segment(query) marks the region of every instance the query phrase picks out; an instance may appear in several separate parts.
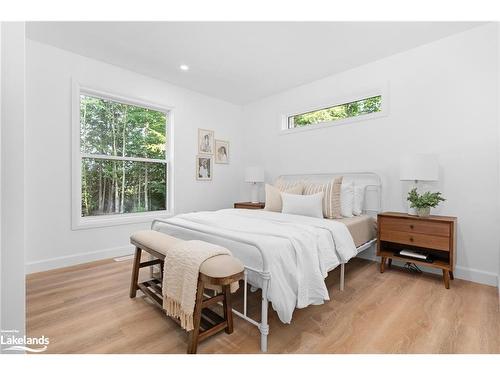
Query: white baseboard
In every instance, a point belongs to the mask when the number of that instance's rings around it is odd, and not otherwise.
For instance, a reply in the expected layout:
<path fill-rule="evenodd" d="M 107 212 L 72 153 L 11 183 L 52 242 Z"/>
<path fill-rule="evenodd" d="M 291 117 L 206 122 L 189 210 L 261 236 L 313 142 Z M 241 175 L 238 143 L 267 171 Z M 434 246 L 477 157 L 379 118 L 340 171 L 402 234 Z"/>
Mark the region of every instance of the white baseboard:
<path fill-rule="evenodd" d="M 497 281 L 498 275 L 494 273 L 465 267 L 459 266 L 455 266 L 455 274 L 456 278 L 467 280 L 483 284 L 494 286 L 498 285 Z"/>
<path fill-rule="evenodd" d="M 456 266 L 454 276 L 455 278 L 475 282 L 482 284 L 500 287 L 500 276 L 494 273 L 461 266 Z M 376 256 L 374 250 L 370 249 L 358 255 L 358 257 L 374 261 L 380 261 L 380 258 Z M 431 267 L 419 266 L 423 271 L 436 274 L 441 274 L 441 271 Z M 394 265 L 402 265 L 405 263 L 394 261 Z M 499 297 L 500 295 L 500 288 L 499 290 Z"/>
<path fill-rule="evenodd" d="M 499 300 L 499 311 L 500 309 L 500 273 L 497 277 L 497 288 Z"/>
<path fill-rule="evenodd" d="M 84 253 L 80 253 L 72 255 L 52 258 L 44 260 L 25 263 L 25 273 L 27 274 L 55 269 L 104 259 L 128 255 L 133 253 L 134 249 L 133 245 L 127 245 L 129 246 L 117 247 Z"/>

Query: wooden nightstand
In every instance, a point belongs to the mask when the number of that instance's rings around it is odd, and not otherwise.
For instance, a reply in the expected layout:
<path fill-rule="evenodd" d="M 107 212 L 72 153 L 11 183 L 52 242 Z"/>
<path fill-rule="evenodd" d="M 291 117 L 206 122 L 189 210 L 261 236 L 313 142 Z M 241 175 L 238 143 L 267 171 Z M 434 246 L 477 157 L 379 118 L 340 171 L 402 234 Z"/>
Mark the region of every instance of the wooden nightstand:
<path fill-rule="evenodd" d="M 456 233 L 457 217 L 440 216 L 418 217 L 403 213 L 387 212 L 378 215 L 377 256 L 381 257 L 380 273 L 384 272 L 387 259 L 390 268 L 393 259 L 437 268 L 442 270 L 445 287 L 449 290 L 449 281 L 453 279 L 453 275 L 456 259 Z M 433 258 L 433 263 L 408 257 L 401 256 L 398 252 L 404 249 L 421 252 L 429 255 Z"/>
<path fill-rule="evenodd" d="M 253 202 L 236 202 L 238 203 L 234 203 L 234 208 L 247 209 L 263 209 L 265 205 L 265 202 L 251 203 Z"/>

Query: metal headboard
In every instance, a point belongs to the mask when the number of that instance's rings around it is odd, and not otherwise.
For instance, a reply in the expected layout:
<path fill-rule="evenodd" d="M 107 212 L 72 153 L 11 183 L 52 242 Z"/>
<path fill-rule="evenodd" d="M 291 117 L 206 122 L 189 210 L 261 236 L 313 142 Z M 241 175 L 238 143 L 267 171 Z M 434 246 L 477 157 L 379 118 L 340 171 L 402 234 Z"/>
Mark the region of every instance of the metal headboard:
<path fill-rule="evenodd" d="M 308 174 L 295 174 L 281 175 L 278 177 L 287 181 L 302 180 L 316 182 L 325 182 L 339 176 L 343 176 L 343 180 L 348 182 L 353 181 L 355 185 L 364 186 L 364 203 L 363 212 L 367 214 L 374 215 L 382 211 L 382 181 L 379 175 L 373 172 L 346 172 L 344 173 L 330 173 Z"/>

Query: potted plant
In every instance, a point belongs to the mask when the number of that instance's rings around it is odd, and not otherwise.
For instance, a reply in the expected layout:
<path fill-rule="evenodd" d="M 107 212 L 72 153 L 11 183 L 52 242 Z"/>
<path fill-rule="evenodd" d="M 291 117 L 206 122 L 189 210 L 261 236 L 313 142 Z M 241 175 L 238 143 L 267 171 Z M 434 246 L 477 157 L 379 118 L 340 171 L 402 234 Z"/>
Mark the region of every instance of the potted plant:
<path fill-rule="evenodd" d="M 422 194 L 418 193 L 416 188 L 413 188 L 408 194 L 407 199 L 410 203 L 410 207 L 415 208 L 418 216 L 423 217 L 429 216 L 431 207 L 435 207 L 439 205 L 439 203 L 446 200 L 441 196 L 441 192 L 435 192 L 433 193 L 428 191 Z"/>

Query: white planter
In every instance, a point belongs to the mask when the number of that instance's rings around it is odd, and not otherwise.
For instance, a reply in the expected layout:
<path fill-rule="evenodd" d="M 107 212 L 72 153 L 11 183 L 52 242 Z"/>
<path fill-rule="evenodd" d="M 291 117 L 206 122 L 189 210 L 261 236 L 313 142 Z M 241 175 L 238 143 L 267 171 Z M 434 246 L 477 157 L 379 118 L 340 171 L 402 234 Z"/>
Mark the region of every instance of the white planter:
<path fill-rule="evenodd" d="M 419 217 L 426 217 L 430 215 L 430 213 L 431 207 L 425 207 L 423 208 L 419 208 L 416 210 Z"/>

